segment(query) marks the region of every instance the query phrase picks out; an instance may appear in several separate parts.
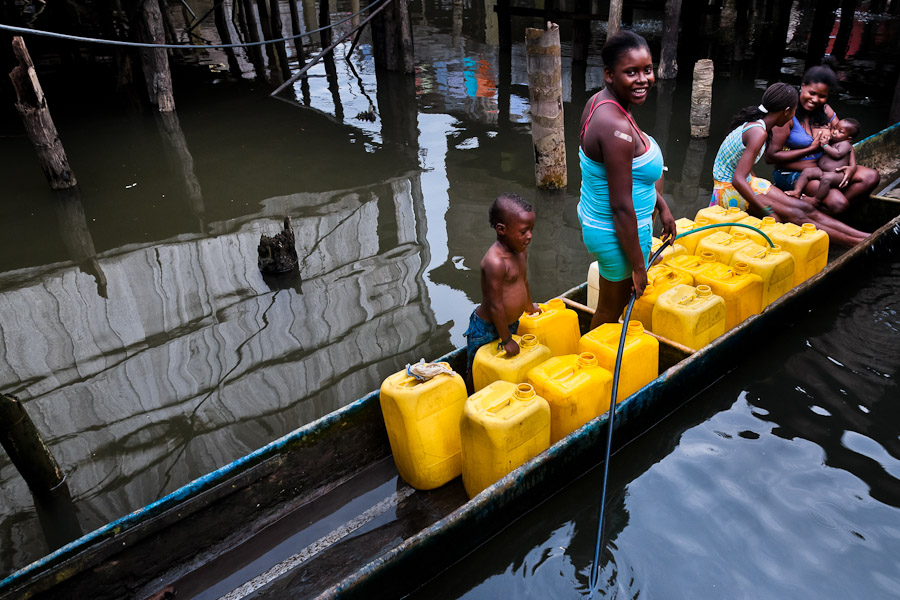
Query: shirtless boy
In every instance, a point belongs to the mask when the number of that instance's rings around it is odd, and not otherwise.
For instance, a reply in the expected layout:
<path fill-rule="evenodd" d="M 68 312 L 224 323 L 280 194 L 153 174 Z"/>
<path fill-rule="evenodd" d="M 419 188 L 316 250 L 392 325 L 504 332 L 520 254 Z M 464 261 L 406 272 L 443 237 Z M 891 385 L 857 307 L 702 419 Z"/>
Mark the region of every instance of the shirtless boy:
<path fill-rule="evenodd" d="M 837 120 L 832 126 L 829 141 L 822 146 L 823 153 L 817 160 L 817 166 L 804 168 L 795 184 L 794 189 L 786 194 L 800 199 L 803 190 L 810 180 L 819 180 L 820 184 L 815 192 L 816 204 L 821 203 L 826 197 L 830 189 L 843 187 L 851 180 L 856 169 L 856 161 L 852 143 L 859 131 L 859 123 L 855 119 L 848 118 Z"/>
<path fill-rule="evenodd" d="M 541 310 L 532 302 L 526 272 L 527 247 L 531 242 L 535 216 L 532 206 L 516 194 L 501 194 L 492 204 L 489 211 L 489 220 L 497 235 L 497 239 L 490 247 L 481 261 L 481 276 L 482 302 L 472 313 L 466 333 L 467 340 L 468 380 L 471 385 L 472 367 L 476 352 L 480 347 L 497 339 L 508 355 L 513 356 L 519 353 L 519 346 L 512 336 L 517 331 L 519 317 L 525 312 L 532 314 Z"/>

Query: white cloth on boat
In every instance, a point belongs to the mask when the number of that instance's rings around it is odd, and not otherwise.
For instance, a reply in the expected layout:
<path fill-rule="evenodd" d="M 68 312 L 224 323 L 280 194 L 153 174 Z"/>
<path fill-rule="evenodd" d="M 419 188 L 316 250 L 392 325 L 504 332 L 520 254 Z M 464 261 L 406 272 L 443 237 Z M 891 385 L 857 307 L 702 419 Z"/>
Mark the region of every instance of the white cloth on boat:
<path fill-rule="evenodd" d="M 457 374 L 444 363 L 426 363 L 423 357 L 418 363 L 412 364 L 407 364 L 406 371 L 408 375 L 413 377 L 422 382 L 427 381 L 443 373 L 451 375 Z"/>

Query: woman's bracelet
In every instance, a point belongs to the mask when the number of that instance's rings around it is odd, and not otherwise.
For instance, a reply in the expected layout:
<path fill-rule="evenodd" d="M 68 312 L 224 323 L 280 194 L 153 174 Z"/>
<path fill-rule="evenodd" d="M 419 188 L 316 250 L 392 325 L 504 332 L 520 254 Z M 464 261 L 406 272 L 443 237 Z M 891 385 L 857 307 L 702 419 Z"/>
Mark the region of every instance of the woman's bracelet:
<path fill-rule="evenodd" d="M 762 211 L 765 216 L 766 216 L 770 215 L 773 211 L 773 209 L 771 205 L 767 205 L 763 207 Z"/>

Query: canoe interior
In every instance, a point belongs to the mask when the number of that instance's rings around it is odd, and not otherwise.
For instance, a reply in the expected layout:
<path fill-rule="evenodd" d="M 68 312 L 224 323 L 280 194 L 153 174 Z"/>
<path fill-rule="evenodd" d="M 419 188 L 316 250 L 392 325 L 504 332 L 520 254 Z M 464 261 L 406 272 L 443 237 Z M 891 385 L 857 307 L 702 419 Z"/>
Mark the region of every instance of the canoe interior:
<path fill-rule="evenodd" d="M 186 589 L 199 586 L 206 572 L 218 565 L 245 563 L 278 541 L 279 524 L 317 520 L 355 483 L 396 477 L 376 391 L 341 409 L 290 434 L 220 474 L 214 473 L 102 531 L 91 533 L 3 581 L 0 598 L 144 598 L 170 584 Z M 302 576 L 282 578 L 273 584 L 273 593 L 294 597 L 401 597 L 484 541 L 558 489 L 596 465 L 605 447 L 605 416 L 591 422 L 468 502 L 459 478 L 434 491 L 409 493 L 398 501 L 394 518 L 312 557 L 301 566 Z M 660 377 L 617 408 L 615 444 L 619 446 L 642 434 L 730 368 L 732 354 L 755 343 L 805 309 L 804 293 L 822 293 L 854 276 L 854 266 L 896 248 L 900 230 L 900 201 L 876 196 L 854 208 L 847 220 L 868 231 L 878 230 L 868 243 L 835 256 L 826 270 L 706 348 L 691 355 L 662 339 L 660 347 Z M 900 159 L 900 130 L 896 125 L 858 144 L 859 162 L 895 170 Z M 457 350 L 441 358 L 462 374 L 465 369 L 465 350 Z M 586 283 L 563 294 L 578 303 L 586 304 Z M 579 312 L 581 331 L 588 330 L 590 315 Z"/>

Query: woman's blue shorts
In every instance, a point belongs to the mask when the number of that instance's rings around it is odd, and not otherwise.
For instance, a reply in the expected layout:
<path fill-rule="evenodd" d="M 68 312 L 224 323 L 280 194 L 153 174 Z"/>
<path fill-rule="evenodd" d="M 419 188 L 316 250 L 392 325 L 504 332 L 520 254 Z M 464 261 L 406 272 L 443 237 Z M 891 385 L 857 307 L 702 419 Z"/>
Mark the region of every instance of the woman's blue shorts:
<path fill-rule="evenodd" d="M 793 190 L 795 184 L 800 175 L 800 171 L 792 171 L 788 170 L 774 169 L 772 176 L 772 183 L 777 187 L 783 191 L 789 191 Z"/>
<path fill-rule="evenodd" d="M 615 282 L 626 280 L 632 276 L 633 269 L 622 248 L 615 231 L 610 229 L 593 227 L 582 222 L 582 233 L 585 246 L 597 261 L 600 275 L 608 281 Z M 652 244 L 652 219 L 638 225 L 639 240 L 646 268 Z"/>

